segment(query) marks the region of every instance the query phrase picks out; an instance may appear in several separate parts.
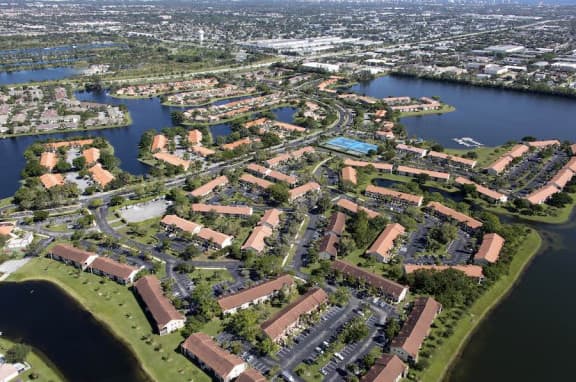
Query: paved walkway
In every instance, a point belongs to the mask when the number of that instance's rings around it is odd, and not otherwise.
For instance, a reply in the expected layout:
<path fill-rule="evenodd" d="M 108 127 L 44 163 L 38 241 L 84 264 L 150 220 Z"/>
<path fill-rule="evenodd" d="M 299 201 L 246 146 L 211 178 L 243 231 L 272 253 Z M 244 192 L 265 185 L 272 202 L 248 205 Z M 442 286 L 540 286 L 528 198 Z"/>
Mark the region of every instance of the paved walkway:
<path fill-rule="evenodd" d="M 25 259 L 15 260 L 9 260 L 1 264 L 0 265 L 0 272 L 4 275 L 0 276 L 0 281 L 4 281 L 10 274 L 16 271 L 24 265 L 31 259 L 29 258 L 23 258 Z"/>

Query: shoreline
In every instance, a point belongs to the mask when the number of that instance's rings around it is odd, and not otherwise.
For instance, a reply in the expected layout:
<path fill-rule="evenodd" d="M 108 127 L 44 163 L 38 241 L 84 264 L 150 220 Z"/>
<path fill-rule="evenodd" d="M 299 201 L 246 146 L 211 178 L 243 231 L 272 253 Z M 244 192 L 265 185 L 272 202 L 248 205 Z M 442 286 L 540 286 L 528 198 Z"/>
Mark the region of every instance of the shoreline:
<path fill-rule="evenodd" d="M 56 366 L 51 362 L 47 356 L 35 347 L 28 344 L 25 345 L 30 346 L 30 351 L 26 358 L 26 362 L 30 363 L 31 369 L 18 375 L 31 380 L 30 376 L 32 373 L 36 373 L 40 375 L 41 380 L 45 380 L 53 382 L 67 382 L 66 378 L 62 375 Z M 17 342 L 8 338 L 3 335 L 0 339 L 0 348 L 7 348 L 17 343 Z"/>
<path fill-rule="evenodd" d="M 53 131 L 35 132 L 21 133 L 17 134 L 5 135 L 0 135 L 0 139 L 6 139 L 22 137 L 27 136 L 40 136 L 57 134 L 80 133 L 84 132 L 88 133 L 92 131 L 96 131 L 108 129 L 125 128 L 129 127 L 133 122 L 130 112 L 127 111 L 126 114 L 127 114 L 125 123 L 118 125 L 108 125 L 100 126 L 95 128 L 83 129 L 58 129 Z"/>
<path fill-rule="evenodd" d="M 525 269 L 540 252 L 545 244 L 539 232 L 530 226 L 530 232 L 522 245 L 518 248 L 510 266 L 509 274 L 498 280 L 477 299 L 469 309 L 467 315 L 458 321 L 454 328 L 454 334 L 438 347 L 432 356 L 430 366 L 423 371 L 420 379 L 424 382 L 432 382 L 445 381 L 450 374 L 469 341 L 480 325 L 500 303 L 502 303 L 522 277 Z M 440 350 L 451 345 L 455 348 L 453 350 L 441 355 Z"/>
<path fill-rule="evenodd" d="M 74 290 L 70 288 L 58 279 L 43 275 L 18 277 L 17 272 L 16 272 L 3 282 L 14 282 L 41 281 L 50 283 L 54 285 L 70 298 L 74 300 L 84 311 L 88 313 L 101 325 L 106 328 L 113 337 L 127 347 L 133 357 L 135 357 L 139 363 L 140 368 L 145 372 L 150 381 L 158 381 L 152 377 L 152 373 L 146 368 L 146 363 L 142 361 L 133 346 L 106 321 L 98 312 L 89 309 L 83 298 L 77 294 Z M 15 275 L 18 279 L 13 279 Z"/>

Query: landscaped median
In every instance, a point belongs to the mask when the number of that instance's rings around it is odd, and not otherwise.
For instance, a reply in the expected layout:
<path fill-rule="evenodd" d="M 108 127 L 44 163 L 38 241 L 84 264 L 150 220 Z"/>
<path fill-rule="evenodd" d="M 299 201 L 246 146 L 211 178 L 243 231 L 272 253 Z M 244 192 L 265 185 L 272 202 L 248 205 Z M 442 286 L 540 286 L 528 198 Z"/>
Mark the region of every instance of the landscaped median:
<path fill-rule="evenodd" d="M 25 361 L 31 366 L 31 369 L 19 375 L 22 380 L 32 380 L 34 379 L 39 381 L 54 382 L 63 382 L 64 380 L 58 373 L 55 368 L 50 365 L 48 361 L 45 361 L 43 357 L 34 350 L 31 350 L 26 357 Z M 0 337 L 0 354 L 6 355 L 7 351 L 16 344 L 6 339 L 6 338 Z"/>
<path fill-rule="evenodd" d="M 504 275 L 489 289 L 478 298 L 453 328 L 453 334 L 435 349 L 429 360 L 429 365 L 419 376 L 418 380 L 424 382 L 437 382 L 442 380 L 458 357 L 470 337 L 485 316 L 506 296 L 531 260 L 538 252 L 543 241 L 537 231 L 532 229 L 518 249 L 511 263 L 508 274 Z"/>
<path fill-rule="evenodd" d="M 92 313 L 96 319 L 108 327 L 110 331 L 133 351 L 141 366 L 154 381 L 174 381 L 193 380 L 199 382 L 209 382 L 210 378 L 190 361 L 178 352 L 179 346 L 184 339 L 180 333 L 174 333 L 163 336 L 153 334 L 151 326 L 144 312 L 138 303 L 132 291 L 127 287 L 101 277 L 85 272 L 80 272 L 74 268 L 46 258 L 35 258 L 9 277 L 10 281 L 44 280 L 56 284 L 83 306 L 85 310 Z"/>

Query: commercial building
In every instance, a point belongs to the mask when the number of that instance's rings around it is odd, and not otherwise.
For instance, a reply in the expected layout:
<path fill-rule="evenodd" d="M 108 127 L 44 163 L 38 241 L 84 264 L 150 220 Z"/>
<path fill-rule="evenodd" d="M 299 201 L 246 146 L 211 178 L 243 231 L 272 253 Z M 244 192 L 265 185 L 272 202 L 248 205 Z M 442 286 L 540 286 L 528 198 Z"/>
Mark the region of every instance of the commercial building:
<path fill-rule="evenodd" d="M 203 333 L 198 332 L 191 335 L 185 340 L 181 346 L 181 350 L 186 356 L 194 361 L 204 370 L 212 374 L 217 381 L 224 382 L 229 382 L 239 377 L 249 366 L 240 358 L 223 349 L 214 342 L 211 337 Z"/>
<path fill-rule="evenodd" d="M 240 310 L 249 308 L 251 306 L 263 303 L 269 300 L 283 290 L 288 293 L 295 284 L 293 278 L 289 275 L 284 275 L 275 279 L 267 281 L 235 293 L 220 298 L 218 302 L 223 314 L 234 314 Z"/>
<path fill-rule="evenodd" d="M 169 299 L 164 296 L 161 284 L 157 277 L 152 275 L 147 275 L 136 281 L 134 285 L 134 289 L 141 299 L 154 321 L 156 331 L 161 335 L 168 334 L 184 327 L 185 323 L 185 316 L 177 311 L 172 304 Z"/>
<path fill-rule="evenodd" d="M 428 335 L 433 321 L 440 312 L 442 308 L 441 304 L 429 297 L 420 297 L 414 301 L 412 310 L 397 336 L 393 338 L 390 347 L 391 353 L 397 355 L 403 362 L 414 363 L 418 361 L 418 354 L 423 342 Z"/>
<path fill-rule="evenodd" d="M 336 260 L 332 262 L 331 267 L 333 271 L 340 273 L 350 279 L 363 283 L 371 288 L 377 293 L 383 296 L 393 303 L 398 303 L 404 300 L 408 292 L 408 287 L 406 287 L 393 281 L 377 275 L 359 267 L 341 260 Z"/>
<path fill-rule="evenodd" d="M 272 318 L 263 323 L 261 327 L 265 334 L 273 341 L 279 343 L 283 342 L 302 322 L 302 318 L 319 309 L 328 300 L 328 296 L 324 290 L 320 288 L 313 288 L 297 300 L 286 307 L 279 312 Z"/>

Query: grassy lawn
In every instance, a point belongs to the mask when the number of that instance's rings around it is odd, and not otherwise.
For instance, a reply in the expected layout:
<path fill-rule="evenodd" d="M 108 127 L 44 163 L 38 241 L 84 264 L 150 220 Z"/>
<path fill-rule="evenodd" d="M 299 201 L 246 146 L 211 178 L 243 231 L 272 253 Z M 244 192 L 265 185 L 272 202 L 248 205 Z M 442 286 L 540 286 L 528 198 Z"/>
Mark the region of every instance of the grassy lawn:
<path fill-rule="evenodd" d="M 58 224 L 56 225 L 48 225 L 47 224 L 46 229 L 53 232 L 67 232 L 72 230 L 69 230 L 67 224 Z"/>
<path fill-rule="evenodd" d="M 482 168 L 487 166 L 500 157 L 504 153 L 506 149 L 502 147 L 489 147 L 483 146 L 478 148 L 458 149 L 445 149 L 445 153 L 461 156 L 469 152 L 475 152 L 477 155 L 477 159 L 476 157 L 477 164 L 476 168 Z"/>
<path fill-rule="evenodd" d="M 562 224 L 568 222 L 568 221 L 575 206 L 576 208 L 576 194 L 568 194 L 573 198 L 574 202 L 562 208 L 558 208 L 546 205 L 544 205 L 544 210 L 541 215 L 524 215 L 517 213 L 513 213 L 502 207 L 492 207 L 488 208 L 489 211 L 510 216 L 514 216 L 524 220 L 550 224 Z"/>
<path fill-rule="evenodd" d="M 285 266 L 291 263 L 297 249 L 297 245 L 296 244 L 298 241 L 304 234 L 308 226 L 309 220 L 309 216 L 305 216 L 303 221 L 296 234 L 294 239 L 294 243 L 291 247 L 287 255 L 284 259 L 282 265 L 283 266 Z"/>
<path fill-rule="evenodd" d="M 197 283 L 204 281 L 212 286 L 225 281 L 234 281 L 233 277 L 228 270 L 224 269 L 200 269 L 196 268 L 194 272 L 190 274 L 190 277 Z"/>
<path fill-rule="evenodd" d="M 32 350 L 26 358 L 26 362 L 31 365 L 31 369 L 24 373 L 19 375 L 22 381 L 31 380 L 30 375 L 35 373 L 38 377 L 37 380 L 44 382 L 59 382 L 64 380 L 49 363 L 49 361 L 43 359 L 39 354 Z M 6 354 L 6 351 L 12 347 L 13 343 L 4 338 L 0 337 L 0 354 Z"/>
<path fill-rule="evenodd" d="M 135 223 L 128 223 L 135 226 L 136 226 L 140 233 L 141 234 L 137 234 L 132 232 L 131 228 L 127 226 L 119 229 L 118 230 L 119 233 L 125 235 L 134 240 L 140 242 L 144 244 L 156 244 L 158 240 L 155 236 L 159 231 L 159 226 L 160 218 L 153 218 L 141 222 Z"/>
<path fill-rule="evenodd" d="M 453 334 L 435 349 L 429 360 L 431 364 L 418 376 L 417 380 L 424 382 L 434 382 L 441 381 L 448 371 L 450 366 L 457 358 L 473 331 L 482 320 L 499 302 L 510 291 L 512 287 L 532 258 L 538 251 L 543 241 L 537 231 L 532 230 L 518 250 L 510 266 L 509 274 L 504 276 L 480 297 L 465 314 L 465 318 L 459 320 L 453 328 Z"/>
<path fill-rule="evenodd" d="M 104 324 L 133 351 L 145 371 L 156 381 L 178 381 L 189 380 L 209 382 L 210 378 L 206 375 L 190 361 L 180 354 L 177 350 L 183 339 L 179 333 L 175 333 L 165 336 L 158 336 L 152 333 L 151 325 L 130 289 L 100 277 L 84 272 L 79 275 L 75 269 L 58 262 L 45 258 L 35 258 L 11 276 L 10 281 L 39 280 L 46 280 L 57 284 L 79 302 L 88 311 Z"/>

